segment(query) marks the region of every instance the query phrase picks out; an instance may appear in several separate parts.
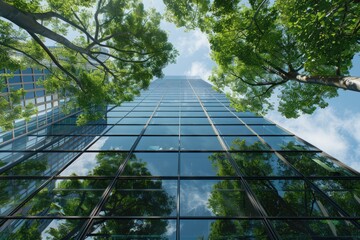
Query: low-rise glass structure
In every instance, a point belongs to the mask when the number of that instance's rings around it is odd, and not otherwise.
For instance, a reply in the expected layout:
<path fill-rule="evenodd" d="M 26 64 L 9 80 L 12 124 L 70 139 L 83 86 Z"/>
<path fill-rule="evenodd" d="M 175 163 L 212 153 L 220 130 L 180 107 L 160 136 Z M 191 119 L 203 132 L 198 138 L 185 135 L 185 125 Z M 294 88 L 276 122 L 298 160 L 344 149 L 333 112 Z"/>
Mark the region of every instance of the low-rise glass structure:
<path fill-rule="evenodd" d="M 0 239 L 360 239 L 360 177 L 359 173 L 277 125 L 266 119 L 249 112 L 237 112 L 229 106 L 229 102 L 225 95 L 212 90 L 211 85 L 200 79 L 174 76 L 156 80 L 136 100 L 117 106 L 109 106 L 105 119 L 80 127 L 75 125 L 76 117 L 72 116 L 6 144 L 0 145 L 0 204 Z"/>

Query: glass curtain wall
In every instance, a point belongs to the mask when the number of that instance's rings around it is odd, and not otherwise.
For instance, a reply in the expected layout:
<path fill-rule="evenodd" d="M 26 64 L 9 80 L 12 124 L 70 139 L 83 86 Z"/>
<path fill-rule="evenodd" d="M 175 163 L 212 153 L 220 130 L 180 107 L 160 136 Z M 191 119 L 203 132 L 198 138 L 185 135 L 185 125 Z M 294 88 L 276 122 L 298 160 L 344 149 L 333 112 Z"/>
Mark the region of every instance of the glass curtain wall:
<path fill-rule="evenodd" d="M 109 106 L 105 119 L 80 127 L 75 125 L 76 118 L 72 116 L 45 128 L 4 145 L 0 145 L 0 239 L 238 239 L 357 239 L 360 235 L 360 198 L 359 173 L 277 125 L 266 119 L 248 112 L 235 112 L 224 94 L 213 91 L 211 85 L 200 79 L 174 76 L 156 80 L 132 102 L 124 103 L 120 106 Z"/>

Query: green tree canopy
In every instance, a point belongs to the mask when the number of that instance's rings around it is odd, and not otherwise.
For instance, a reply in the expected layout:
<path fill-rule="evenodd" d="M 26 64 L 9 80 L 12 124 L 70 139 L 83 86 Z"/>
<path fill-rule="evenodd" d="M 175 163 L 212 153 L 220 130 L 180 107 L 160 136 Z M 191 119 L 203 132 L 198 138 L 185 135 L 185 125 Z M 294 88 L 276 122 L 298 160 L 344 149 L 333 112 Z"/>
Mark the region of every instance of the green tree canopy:
<path fill-rule="evenodd" d="M 57 92 L 63 97 L 70 98 L 66 105 L 68 109 L 81 108 L 83 112 L 78 122 L 82 123 L 94 118 L 99 118 L 101 114 L 92 110 L 94 106 L 105 106 L 109 104 L 119 104 L 124 101 L 130 100 L 142 90 L 147 87 L 154 76 L 158 77 L 162 76 L 162 69 L 169 63 L 174 61 L 178 53 L 168 41 L 167 34 L 159 28 L 161 15 L 153 10 L 146 11 L 141 1 L 137 0 L 92 0 L 88 1 L 80 0 L 61 1 L 57 0 L 36 1 L 20 0 L 0 0 L 0 69 L 8 69 L 12 71 L 21 68 L 32 66 L 49 70 L 50 74 L 42 83 L 49 92 Z M 1 111 L 2 115 L 9 113 L 7 117 L 0 118 L 0 126 L 10 128 L 12 120 L 17 118 L 30 115 L 28 109 L 16 109 L 16 115 L 10 105 L 19 103 L 3 95 L 0 102 L 2 109 L 7 106 L 7 111 Z M 21 96 L 20 91 L 17 96 Z"/>
<path fill-rule="evenodd" d="M 355 54 L 359 52 L 360 32 L 360 4 L 353 0 L 305 1 L 297 0 L 251 0 L 247 1 L 195 0 L 179 1 L 163 0 L 167 8 L 167 18 L 178 25 L 190 28 L 198 27 L 207 34 L 211 45 L 212 55 L 218 66 L 213 72 L 211 80 L 219 90 L 228 87 L 232 90 L 230 96 L 235 107 L 239 110 L 249 110 L 254 112 L 263 113 L 273 108 L 274 104 L 270 97 L 277 95 L 279 99 L 278 111 L 287 117 L 297 117 L 303 113 L 313 113 L 317 107 L 324 108 L 329 104 L 325 100 L 337 96 L 337 89 L 342 88 L 347 90 L 360 91 L 360 78 L 349 76 L 349 70 L 352 66 L 352 60 Z"/>

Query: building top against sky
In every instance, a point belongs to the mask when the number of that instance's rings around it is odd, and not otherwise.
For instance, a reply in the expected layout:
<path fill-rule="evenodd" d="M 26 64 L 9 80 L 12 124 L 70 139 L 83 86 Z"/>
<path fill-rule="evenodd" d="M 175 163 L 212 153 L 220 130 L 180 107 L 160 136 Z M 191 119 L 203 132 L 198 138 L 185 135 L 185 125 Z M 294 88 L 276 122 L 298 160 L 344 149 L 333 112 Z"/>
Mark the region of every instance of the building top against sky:
<path fill-rule="evenodd" d="M 0 180 L 1 186 L 0 238 L 13 239 L 29 236 L 36 238 L 85 238 L 125 236 L 137 239 L 159 238 L 166 239 L 228 238 L 277 239 L 311 238 L 324 239 L 338 238 L 353 239 L 360 235 L 359 217 L 360 207 L 357 194 L 359 190 L 359 173 L 355 171 L 267 119 L 248 112 L 234 112 L 224 94 L 213 91 L 210 84 L 197 78 L 185 77 L 166 77 L 152 82 L 148 90 L 131 102 L 125 103 L 121 106 L 109 106 L 105 119 L 80 127 L 75 125 L 76 118 L 72 116 L 7 144 L 0 145 Z"/>

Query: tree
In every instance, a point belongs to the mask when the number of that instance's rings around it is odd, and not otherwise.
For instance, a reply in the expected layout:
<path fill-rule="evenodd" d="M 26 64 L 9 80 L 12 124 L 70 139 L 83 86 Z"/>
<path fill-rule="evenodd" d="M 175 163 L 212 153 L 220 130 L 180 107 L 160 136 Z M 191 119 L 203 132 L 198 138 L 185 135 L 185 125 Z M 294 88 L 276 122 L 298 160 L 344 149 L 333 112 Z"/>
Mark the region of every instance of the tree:
<path fill-rule="evenodd" d="M 303 113 L 312 114 L 317 107 L 324 108 L 329 104 L 325 100 L 337 96 L 337 89 L 341 88 L 347 90 L 360 91 L 360 78 L 348 76 L 354 55 L 359 52 L 360 32 L 360 23 L 359 19 L 360 5 L 355 0 L 307 1 L 293 0 L 289 1 L 279 0 L 272 2 L 265 0 L 249 0 L 248 4 L 241 5 L 239 0 L 235 1 L 224 1 L 216 0 L 211 3 L 207 0 L 197 1 L 174 1 L 164 0 L 168 11 L 167 16 L 179 26 L 198 27 L 207 34 L 211 45 L 212 57 L 218 65 L 210 79 L 218 90 L 229 86 L 232 91 L 229 95 L 235 108 L 242 111 L 247 110 L 263 114 L 274 107 L 271 97 L 276 94 L 279 99 L 278 111 L 288 118 L 297 117 Z M 175 13 L 177 9 L 187 9 Z M 182 14 L 187 15 L 180 19 Z"/>
<path fill-rule="evenodd" d="M 130 100 L 143 89 L 147 88 L 151 79 L 155 76 L 162 77 L 162 69 L 169 63 L 174 61 L 178 53 L 168 41 L 167 34 L 159 28 L 161 15 L 153 10 L 146 11 L 142 3 L 138 0 L 98 0 L 82 1 L 72 0 L 68 1 L 48 0 L 44 1 L 12 0 L 0 0 L 0 69 L 6 68 L 12 71 L 16 69 L 32 66 L 48 70 L 51 74 L 42 83 L 49 92 L 58 92 L 60 96 L 69 99 L 66 105 L 67 110 L 81 107 L 83 111 L 78 120 L 78 124 L 103 116 L 94 107 L 102 107 L 108 104 L 119 104 L 124 101 Z M 9 128 L 13 119 L 24 116 L 21 110 L 17 109 L 16 114 L 11 114 L 14 110 L 8 107 L 9 117 L 0 119 L 2 127 Z M 2 96 L 0 101 L 1 107 L 19 103 Z M 48 47 L 49 43 L 55 47 Z"/>

